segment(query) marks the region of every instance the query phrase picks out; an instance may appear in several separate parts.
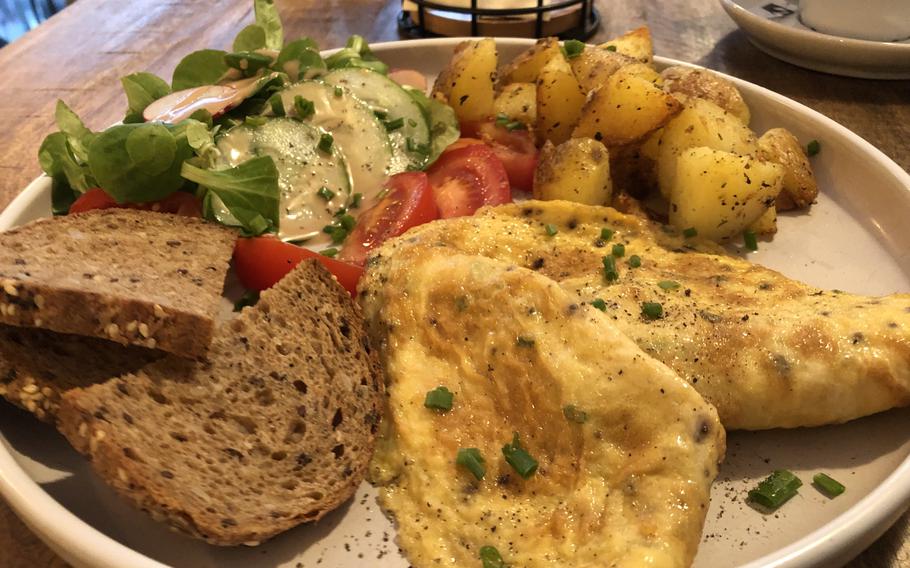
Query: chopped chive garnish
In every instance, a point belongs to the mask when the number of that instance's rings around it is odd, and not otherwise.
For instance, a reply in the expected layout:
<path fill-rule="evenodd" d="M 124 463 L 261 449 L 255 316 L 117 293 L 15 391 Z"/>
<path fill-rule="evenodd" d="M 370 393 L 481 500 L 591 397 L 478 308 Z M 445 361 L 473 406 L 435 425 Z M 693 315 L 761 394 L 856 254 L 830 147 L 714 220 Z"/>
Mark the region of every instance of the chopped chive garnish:
<path fill-rule="evenodd" d="M 276 93 L 269 98 L 268 102 L 274 115 L 277 116 L 282 117 L 286 115 L 285 109 L 282 98 L 280 94 Z"/>
<path fill-rule="evenodd" d="M 608 51 L 616 52 L 617 50 L 616 46 L 614 45 L 610 45 L 605 48 Z"/>
<path fill-rule="evenodd" d="M 591 304 L 593 307 L 603 312 L 605 312 L 607 307 L 605 301 L 599 298 L 592 300 Z"/>
<path fill-rule="evenodd" d="M 330 235 L 333 244 L 340 244 L 347 238 L 348 234 L 348 230 L 341 226 L 337 225 L 327 225 L 321 230 L 325 233 Z"/>
<path fill-rule="evenodd" d="M 745 230 L 743 233 L 744 244 L 747 249 L 751 251 L 758 251 L 758 246 L 756 234 L 750 230 Z"/>
<path fill-rule="evenodd" d="M 390 132 L 402 128 L 404 125 L 404 120 L 403 116 L 398 118 L 390 121 L 385 121 L 385 126 L 386 130 Z"/>
<path fill-rule="evenodd" d="M 824 493 L 831 498 L 835 497 L 841 494 L 846 490 L 845 486 L 824 473 L 818 473 L 813 478 L 813 484 Z"/>
<path fill-rule="evenodd" d="M 500 126 L 504 126 L 511 121 L 510 117 L 503 113 L 498 113 L 495 120 L 495 123 Z"/>
<path fill-rule="evenodd" d="M 334 214 L 335 217 L 339 217 L 347 213 L 347 209 L 346 208 L 342 206 L 337 210 Z"/>
<path fill-rule="evenodd" d="M 319 141 L 317 146 L 320 151 L 327 153 L 331 153 L 333 146 L 334 140 L 332 135 L 328 133 L 323 133 L 320 137 Z"/>
<path fill-rule="evenodd" d="M 506 460 L 520 476 L 526 479 L 533 475 L 537 469 L 538 463 L 520 444 L 519 434 L 515 431 L 512 442 L 507 444 L 502 447 L 502 452 Z"/>
<path fill-rule="evenodd" d="M 579 56 L 583 52 L 585 48 L 585 44 L 583 42 L 576 40 L 568 40 L 563 43 L 565 51 L 567 58 L 572 59 Z"/>
<path fill-rule="evenodd" d="M 323 186 L 317 191 L 317 195 L 327 201 L 331 200 L 335 197 L 336 193 L 329 189 L 328 187 Z"/>
<path fill-rule="evenodd" d="M 658 285 L 661 289 L 668 290 L 676 289 L 680 287 L 680 285 L 678 282 L 670 280 L 665 280 L 658 282 Z"/>
<path fill-rule="evenodd" d="M 807 148 L 807 155 L 810 157 L 814 156 L 818 154 L 820 150 L 820 144 L 817 140 L 813 140 L 808 143 Z"/>
<path fill-rule="evenodd" d="M 613 245 L 612 250 L 612 255 L 615 257 L 623 257 L 625 254 L 625 245 L 620 243 Z"/>
<path fill-rule="evenodd" d="M 639 268 L 641 265 L 641 258 L 637 255 L 633 255 L 629 257 L 628 262 L 629 266 L 633 268 Z"/>
<path fill-rule="evenodd" d="M 663 309 L 661 304 L 656 302 L 643 302 L 641 306 L 641 312 L 644 317 L 648 319 L 653 320 L 659 319 L 663 317 Z"/>
<path fill-rule="evenodd" d="M 611 256 L 603 256 L 604 275 L 607 280 L 611 282 L 616 280 L 619 278 L 619 274 L 616 268 L 615 257 Z"/>
<path fill-rule="evenodd" d="M 386 111 L 378 110 L 374 110 L 374 114 L 377 118 L 384 121 L 388 114 Z"/>
<path fill-rule="evenodd" d="M 460 448 L 457 453 L 456 460 L 456 464 L 464 467 L 472 473 L 477 480 L 482 480 L 485 474 L 484 460 L 480 453 L 479 449 L 475 448 Z"/>
<path fill-rule="evenodd" d="M 418 124 L 416 120 L 409 118 L 407 122 L 410 128 L 415 128 Z"/>
<path fill-rule="evenodd" d="M 334 96 L 339 97 L 343 95 L 343 90 L 341 86 L 335 86 L 334 89 Z"/>
<path fill-rule="evenodd" d="M 514 120 L 509 122 L 504 125 L 507 130 L 510 131 L 518 130 L 522 130 L 526 129 L 525 124 L 518 120 Z"/>
<path fill-rule="evenodd" d="M 299 95 L 296 95 L 294 99 L 295 110 L 299 118 L 304 119 L 313 115 L 315 111 L 315 106 L 313 101 L 306 99 Z"/>
<path fill-rule="evenodd" d="M 268 118 L 260 116 L 246 116 L 244 119 L 244 124 L 255 128 L 263 125 L 268 122 Z"/>
<path fill-rule="evenodd" d="M 602 228 L 600 235 L 600 238 L 605 241 L 609 241 L 613 237 L 614 231 L 608 228 Z"/>
<path fill-rule="evenodd" d="M 545 226 L 545 230 L 548 236 L 555 236 L 558 232 L 558 230 L 556 226 L 552 224 L 546 224 Z"/>
<path fill-rule="evenodd" d="M 770 509 L 777 509 L 796 494 L 802 482 L 796 475 L 789 471 L 785 470 L 776 470 L 768 477 L 759 483 L 756 489 L 750 490 L 748 493 L 749 500 Z"/>
<path fill-rule="evenodd" d="M 697 231 L 694 227 L 691 227 L 684 229 L 682 234 L 686 238 L 692 238 L 696 236 L 697 236 L 698 232 Z"/>
<path fill-rule="evenodd" d="M 337 248 L 328 248 L 323 250 L 319 253 L 322 255 L 330 258 L 334 258 L 338 253 L 339 252 Z"/>
<path fill-rule="evenodd" d="M 424 403 L 424 407 L 445 411 L 451 410 L 454 396 L 452 392 L 448 390 L 445 386 L 440 386 L 427 392 Z"/>
<path fill-rule="evenodd" d="M 506 568 L 507 566 L 502 557 L 496 548 L 492 546 L 484 546 L 480 548 L 479 554 L 482 561 L 482 568 Z"/>
<path fill-rule="evenodd" d="M 415 152 L 417 149 L 418 145 L 415 140 L 411 137 L 407 137 L 406 140 L 406 149 L 411 152 Z"/>
<path fill-rule="evenodd" d="M 346 230 L 351 231 L 356 224 L 356 220 L 353 216 L 346 214 L 339 216 L 340 225 Z"/>
<path fill-rule="evenodd" d="M 535 343 L 535 339 L 522 336 L 518 336 L 516 340 L 516 346 L 528 348 L 534 347 Z"/>
<path fill-rule="evenodd" d="M 563 413 L 566 419 L 573 422 L 581 424 L 585 423 L 587 419 L 587 413 L 579 409 L 573 405 L 568 405 L 563 408 Z"/>
<path fill-rule="evenodd" d="M 352 199 L 350 207 L 353 208 L 359 208 L 360 205 L 363 197 L 363 193 L 355 193 L 352 195 Z"/>

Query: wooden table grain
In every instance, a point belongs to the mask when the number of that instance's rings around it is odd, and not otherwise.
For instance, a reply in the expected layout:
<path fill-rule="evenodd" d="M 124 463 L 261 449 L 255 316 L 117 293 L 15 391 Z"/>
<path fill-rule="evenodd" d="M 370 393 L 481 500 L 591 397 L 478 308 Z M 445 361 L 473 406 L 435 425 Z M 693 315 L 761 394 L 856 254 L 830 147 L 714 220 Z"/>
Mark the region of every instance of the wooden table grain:
<path fill-rule="evenodd" d="M 118 83 L 119 76 L 146 70 L 167 77 L 184 53 L 206 47 L 228 47 L 237 31 L 253 20 L 250 0 L 131 0 L 80 0 L 0 52 L 0 124 L 5 132 L 0 150 L 0 210 L 4 209 L 29 181 L 40 173 L 35 154 L 44 136 L 53 130 L 53 110 L 56 99 L 62 98 L 95 130 L 121 119 L 126 102 Z M 596 0 L 604 22 L 595 40 L 610 37 L 642 24 L 650 25 L 657 54 L 705 65 L 762 85 L 803 103 L 835 119 L 875 145 L 905 169 L 910 167 L 910 81 L 879 81 L 845 78 L 809 71 L 778 61 L 757 50 L 724 14 L 716 0 L 661 1 L 657 0 Z M 308 35 L 325 47 L 340 46 L 351 33 L 359 33 L 371 41 L 400 39 L 395 22 L 400 4 L 395 0 L 276 0 L 289 37 Z M 0 501 L 0 567 L 58 567 L 66 564 L 52 553 Z M 910 566 L 910 515 L 906 515 L 871 547 L 847 565 L 851 568 L 893 568 Z"/>

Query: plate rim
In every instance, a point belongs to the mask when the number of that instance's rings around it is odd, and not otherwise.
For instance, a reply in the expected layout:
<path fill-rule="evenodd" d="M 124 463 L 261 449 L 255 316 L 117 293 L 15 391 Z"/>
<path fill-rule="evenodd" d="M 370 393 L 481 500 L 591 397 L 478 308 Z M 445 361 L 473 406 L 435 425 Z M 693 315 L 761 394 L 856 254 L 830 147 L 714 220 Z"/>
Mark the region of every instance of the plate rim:
<path fill-rule="evenodd" d="M 139 568 L 167 568 L 163 564 L 109 537 L 68 510 L 46 492 L 15 460 L 6 441 L 0 445 L 0 493 L 15 512 L 49 547 L 70 563 L 111 568 L 127 565 Z M 833 561 L 848 561 L 841 555 L 859 541 L 870 542 L 879 536 L 899 517 L 910 502 L 910 455 L 872 491 L 852 506 L 820 527 L 787 546 L 742 566 L 746 568 L 798 566 Z M 794 100 L 756 84 L 713 70 L 740 88 L 794 109 L 801 114 L 821 122 L 848 140 L 854 148 L 884 167 L 910 191 L 910 175 L 880 150 L 852 131 L 828 117 Z M 37 199 L 49 192 L 50 179 L 43 174 L 31 182 L 0 214 L 0 231 L 7 230 Z M 384 51 L 403 47 L 442 46 L 447 47 L 472 38 L 433 38 L 372 43 L 371 47 L 379 56 Z M 698 65 L 656 55 L 653 60 L 660 66 L 680 65 L 703 68 Z M 496 38 L 497 45 L 529 46 L 534 40 L 519 38 Z M 733 0 L 721 0 L 725 5 Z"/>

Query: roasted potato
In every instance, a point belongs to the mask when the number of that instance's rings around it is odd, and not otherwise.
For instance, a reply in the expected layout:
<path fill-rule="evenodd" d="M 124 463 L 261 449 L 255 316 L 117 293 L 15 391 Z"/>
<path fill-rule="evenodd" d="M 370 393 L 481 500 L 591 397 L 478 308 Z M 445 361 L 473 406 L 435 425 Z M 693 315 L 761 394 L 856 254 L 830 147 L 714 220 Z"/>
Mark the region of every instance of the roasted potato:
<path fill-rule="evenodd" d="M 536 81 L 541 70 L 554 58 L 563 58 L 558 39 L 553 37 L 539 39 L 535 45 L 520 54 L 512 61 L 500 70 L 500 80 L 503 85 L 514 83 L 532 83 Z"/>
<path fill-rule="evenodd" d="M 664 90 L 670 93 L 679 93 L 692 97 L 709 100 L 741 120 L 744 124 L 748 125 L 750 120 L 750 111 L 737 88 L 733 83 L 708 70 L 679 66 L 673 66 L 663 70 L 660 74 L 663 79 Z"/>
<path fill-rule="evenodd" d="M 586 93 L 606 83 L 607 79 L 615 72 L 622 67 L 636 62 L 636 60 L 625 55 L 612 51 L 595 47 L 587 47 L 577 56 L 569 60 L 572 70 L 583 89 Z"/>
<path fill-rule="evenodd" d="M 504 114 L 513 120 L 517 120 L 531 127 L 536 126 L 537 116 L 537 86 L 533 83 L 514 83 L 504 86 L 494 101 L 494 114 Z"/>
<path fill-rule="evenodd" d="M 682 110 L 682 104 L 648 81 L 635 76 L 617 77 L 615 74 L 608 79 L 606 84 L 594 91 L 585 104 L 578 124 L 573 133 L 573 137 L 590 137 L 604 143 L 608 148 L 637 142 L 664 125 L 675 115 Z"/>
<path fill-rule="evenodd" d="M 565 57 L 561 55 L 553 58 L 540 70 L 536 85 L 537 111 L 537 130 L 539 141 L 549 140 L 557 145 L 568 139 L 579 118 L 586 97 Z"/>
<path fill-rule="evenodd" d="M 760 161 L 750 156 L 740 156 L 706 147 L 685 149 L 676 159 L 676 172 L 670 194 L 669 222 L 680 229 L 695 228 L 700 236 L 718 241 L 738 235 L 757 221 L 770 208 L 781 189 L 784 168 L 778 164 Z"/>
<path fill-rule="evenodd" d="M 651 66 L 638 62 L 634 62 L 618 69 L 614 74 L 621 77 L 634 76 L 644 79 L 661 88 L 663 84 L 663 79 L 659 73 Z"/>
<path fill-rule="evenodd" d="M 533 184 L 533 195 L 534 199 L 549 200 L 561 199 L 591 205 L 604 205 L 610 203 L 612 188 L 610 173 L 610 157 L 607 148 L 601 143 L 589 138 L 572 138 L 558 145 L 546 142 L 541 150 Z"/>
<path fill-rule="evenodd" d="M 605 49 L 614 49 L 618 53 L 632 57 L 645 64 L 651 65 L 653 61 L 653 46 L 649 29 L 647 26 L 643 26 L 604 43 L 598 46 Z"/>
<path fill-rule="evenodd" d="M 664 197 L 669 198 L 674 176 L 676 171 L 676 158 L 686 149 L 703 146 L 739 155 L 755 155 L 758 149 L 757 140 L 753 132 L 739 120 L 712 102 L 695 98 L 689 98 L 683 110 L 665 126 L 660 140 L 657 160 L 658 174 L 658 184 Z"/>
<path fill-rule="evenodd" d="M 493 114 L 494 92 L 497 63 L 497 51 L 494 39 L 487 38 L 477 41 L 463 42 L 457 46 L 452 58 L 446 68 L 439 75 L 434 85 L 433 96 L 441 95 L 454 110 L 460 121 L 478 121 L 488 118 Z"/>
<path fill-rule="evenodd" d="M 774 235 L 777 231 L 777 211 L 775 205 L 771 205 L 760 218 L 749 226 L 749 229 L 753 231 L 756 235 Z"/>
<path fill-rule="evenodd" d="M 775 128 L 766 132 L 758 139 L 759 155 L 762 159 L 780 164 L 784 167 L 783 189 L 777 199 L 777 210 L 783 210 L 808 207 L 816 198 L 818 194 L 818 186 L 808 158 L 799 142 L 792 133 L 782 128 Z"/>

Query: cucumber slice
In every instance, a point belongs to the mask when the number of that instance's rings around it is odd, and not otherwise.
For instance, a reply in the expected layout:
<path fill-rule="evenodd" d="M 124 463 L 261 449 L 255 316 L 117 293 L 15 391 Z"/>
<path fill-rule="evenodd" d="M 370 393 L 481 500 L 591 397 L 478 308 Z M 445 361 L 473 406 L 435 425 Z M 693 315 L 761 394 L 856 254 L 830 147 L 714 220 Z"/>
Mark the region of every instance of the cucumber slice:
<path fill-rule="evenodd" d="M 334 86 L 340 86 L 369 105 L 372 110 L 384 113 L 386 123 L 403 120 L 402 126 L 389 132 L 394 154 L 390 173 L 396 173 L 410 169 L 415 170 L 421 169 L 427 164 L 431 138 L 429 125 L 421 108 L 403 88 L 385 76 L 369 70 L 356 68 L 345 68 L 335 70 L 322 77 L 323 81 Z"/>
<path fill-rule="evenodd" d="M 334 136 L 334 141 L 344 155 L 352 177 L 353 191 L 363 194 L 365 203 L 372 202 L 372 198 L 380 192 L 389 174 L 393 158 L 392 148 L 385 127 L 366 104 L 347 93 L 336 96 L 334 87 L 321 82 L 307 81 L 294 84 L 279 92 L 285 111 L 289 115 L 296 115 L 294 100 L 297 95 L 314 103 L 315 112 L 304 120 L 311 125 L 323 128 Z"/>
<path fill-rule="evenodd" d="M 218 140 L 217 145 L 225 163 L 234 166 L 255 156 L 268 155 L 273 158 L 279 173 L 279 187 L 281 194 L 281 217 L 279 227 L 279 237 L 285 240 L 308 240 L 308 244 L 320 244 L 330 239 L 321 229 L 331 222 L 336 212 L 348 202 L 351 192 L 351 183 L 348 168 L 342 153 L 334 143 L 329 153 L 316 148 L 325 131 L 296 120 L 287 118 L 270 118 L 260 125 L 241 124 L 231 129 Z M 334 194 L 329 200 L 319 194 L 321 188 L 326 188 Z"/>

